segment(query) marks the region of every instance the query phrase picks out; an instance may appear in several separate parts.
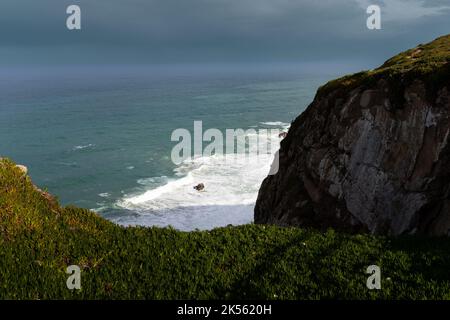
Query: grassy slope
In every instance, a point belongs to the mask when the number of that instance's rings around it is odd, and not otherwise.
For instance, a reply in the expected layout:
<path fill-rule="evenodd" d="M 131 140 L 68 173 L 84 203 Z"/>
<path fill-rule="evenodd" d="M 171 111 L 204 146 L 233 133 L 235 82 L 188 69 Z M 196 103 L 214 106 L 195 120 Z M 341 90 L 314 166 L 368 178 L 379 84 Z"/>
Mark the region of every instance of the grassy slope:
<path fill-rule="evenodd" d="M 63 208 L 49 202 L 34 187 L 29 178 L 25 176 L 9 160 L 0 161 L 0 298 L 19 299 L 79 298 L 88 299 L 117 298 L 179 299 L 236 298 L 290 299 L 314 299 L 323 298 L 356 299 L 395 298 L 418 299 L 450 298 L 450 238 L 423 239 L 408 237 L 393 239 L 363 235 L 348 236 L 330 231 L 326 233 L 290 228 L 250 225 L 217 229 L 209 232 L 179 232 L 172 229 L 150 228 L 124 228 L 113 224 L 86 210 L 71 207 Z M 82 290 L 73 292 L 66 288 L 65 268 L 73 263 L 82 266 Z M 382 267 L 383 287 L 381 291 L 369 291 L 365 285 L 367 277 L 365 270 L 371 263 Z"/>

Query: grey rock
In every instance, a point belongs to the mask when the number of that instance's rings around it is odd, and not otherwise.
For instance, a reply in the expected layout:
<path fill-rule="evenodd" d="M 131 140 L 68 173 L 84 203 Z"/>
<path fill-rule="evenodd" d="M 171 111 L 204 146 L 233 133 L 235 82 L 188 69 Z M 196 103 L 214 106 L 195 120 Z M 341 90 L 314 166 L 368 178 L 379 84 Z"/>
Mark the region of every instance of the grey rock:
<path fill-rule="evenodd" d="M 277 174 L 267 177 L 261 186 L 255 208 L 255 223 L 288 226 L 312 227 L 322 229 L 330 228 L 350 232 L 366 232 L 391 235 L 409 234 L 448 235 L 450 231 L 450 147 L 449 143 L 450 121 L 450 78 L 449 74 L 432 95 L 427 83 L 421 78 L 410 80 L 401 91 L 403 102 L 393 100 L 392 84 L 382 79 L 347 90 L 340 88 L 322 94 L 318 93 L 310 106 L 293 123 L 279 150 L 279 170 Z"/>

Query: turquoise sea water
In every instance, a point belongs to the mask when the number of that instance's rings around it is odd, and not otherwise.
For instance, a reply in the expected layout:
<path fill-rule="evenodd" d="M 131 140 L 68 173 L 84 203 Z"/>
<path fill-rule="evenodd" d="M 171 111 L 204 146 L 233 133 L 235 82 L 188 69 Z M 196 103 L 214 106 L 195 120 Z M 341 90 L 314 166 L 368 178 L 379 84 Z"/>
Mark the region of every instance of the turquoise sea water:
<path fill-rule="evenodd" d="M 11 68 L 3 70 L 0 76 L 0 154 L 28 167 L 34 182 L 57 196 L 63 204 L 71 204 L 95 210 L 107 218 L 122 224 L 159 225 L 171 225 L 182 230 L 205 229 L 223 225 L 252 222 L 254 201 L 260 184 L 267 173 L 266 169 L 227 164 L 216 158 L 205 158 L 177 167 L 169 157 L 175 143 L 170 140 L 172 130 L 184 127 L 192 132 L 194 120 L 203 120 L 203 127 L 223 130 L 227 128 L 267 128 L 286 127 L 312 100 L 318 86 L 337 76 L 337 72 L 331 73 L 286 66 L 266 68 L 173 66 L 159 67 L 86 67 L 17 69 Z M 193 192 L 192 185 L 207 181 L 205 193 Z"/>

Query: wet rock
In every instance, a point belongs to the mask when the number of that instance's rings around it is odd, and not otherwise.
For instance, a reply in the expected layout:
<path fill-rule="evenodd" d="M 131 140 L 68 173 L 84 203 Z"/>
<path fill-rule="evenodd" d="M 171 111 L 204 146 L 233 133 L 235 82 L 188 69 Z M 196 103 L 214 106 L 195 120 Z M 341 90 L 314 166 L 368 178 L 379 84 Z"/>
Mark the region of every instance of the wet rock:
<path fill-rule="evenodd" d="M 203 183 L 201 183 L 193 187 L 195 190 L 199 191 L 203 191 L 205 187 Z"/>

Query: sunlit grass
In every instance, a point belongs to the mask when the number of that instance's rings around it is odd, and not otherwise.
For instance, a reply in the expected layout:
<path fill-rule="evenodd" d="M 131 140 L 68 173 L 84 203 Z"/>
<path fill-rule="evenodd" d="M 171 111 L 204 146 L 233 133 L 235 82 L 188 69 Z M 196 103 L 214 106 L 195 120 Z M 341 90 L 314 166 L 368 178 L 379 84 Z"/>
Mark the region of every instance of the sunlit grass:
<path fill-rule="evenodd" d="M 424 239 L 409 237 L 392 239 L 367 235 L 349 235 L 337 233 L 331 230 L 325 233 L 311 230 L 255 225 L 221 228 L 210 231 L 185 233 L 168 228 L 124 228 L 107 221 L 90 211 L 73 207 L 63 208 L 48 201 L 10 161 L 0 161 L 0 299 L 211 299 L 215 298 L 308 299 L 330 298 L 343 299 L 450 299 L 450 240 L 446 238 Z M 365 269 L 372 264 L 380 265 L 382 272 L 382 290 L 367 290 Z M 66 267 L 73 264 L 82 268 L 82 290 L 69 291 L 66 286 Z"/>

